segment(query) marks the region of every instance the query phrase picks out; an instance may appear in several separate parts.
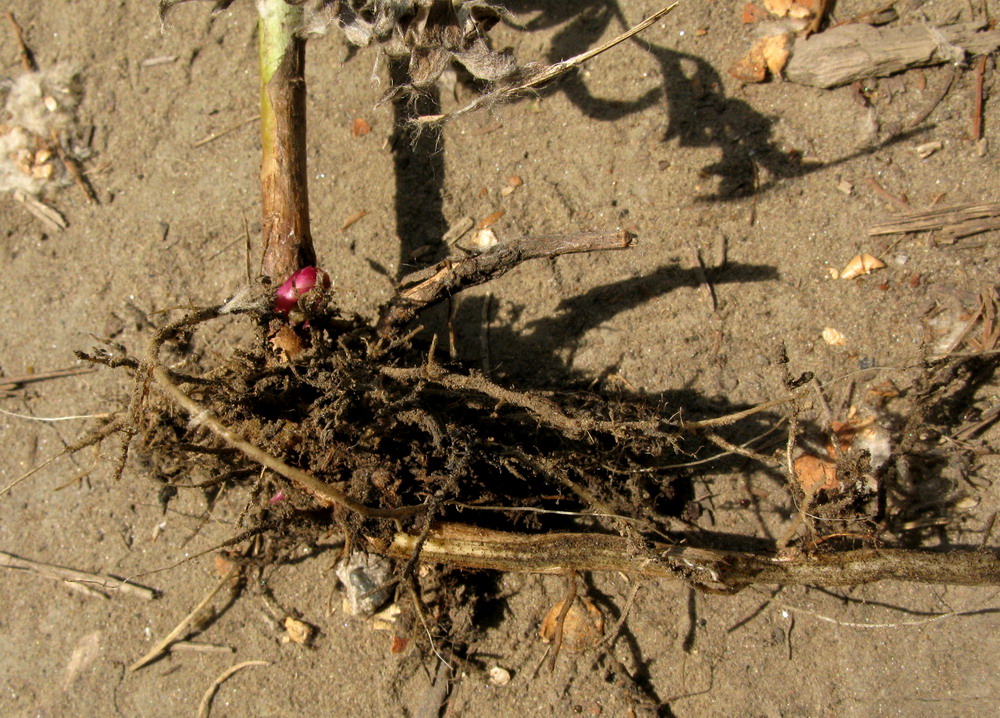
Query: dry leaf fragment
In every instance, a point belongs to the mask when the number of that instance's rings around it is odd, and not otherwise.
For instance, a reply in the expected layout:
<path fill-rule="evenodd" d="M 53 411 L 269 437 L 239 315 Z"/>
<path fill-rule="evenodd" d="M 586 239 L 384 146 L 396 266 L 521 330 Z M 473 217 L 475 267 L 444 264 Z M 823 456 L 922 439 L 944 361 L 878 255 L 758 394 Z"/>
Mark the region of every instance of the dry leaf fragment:
<path fill-rule="evenodd" d="M 895 398 L 900 396 L 901 392 L 891 379 L 886 380 L 869 388 L 867 393 L 871 396 L 878 398 Z"/>
<path fill-rule="evenodd" d="M 841 485 L 836 476 L 836 467 L 834 462 L 811 454 L 806 453 L 796 459 L 793 463 L 795 478 L 806 495 L 812 495 L 820 491 L 834 491 L 840 489 Z"/>
<path fill-rule="evenodd" d="M 782 34 L 769 36 L 762 39 L 757 43 L 761 45 L 761 51 L 765 62 L 770 73 L 775 76 L 779 76 L 787 63 L 790 55 L 790 48 L 791 36 L 788 32 Z"/>
<path fill-rule="evenodd" d="M 886 267 L 885 263 L 870 254 L 865 253 L 857 255 L 849 261 L 845 268 L 840 273 L 841 279 L 852 279 L 862 275 L 866 275 L 877 269 L 881 269 Z"/>
<path fill-rule="evenodd" d="M 217 574 L 221 577 L 228 575 L 232 569 L 236 567 L 236 563 L 231 560 L 228 556 L 222 553 L 214 555 L 214 567 Z"/>
<path fill-rule="evenodd" d="M 604 629 L 604 618 L 600 610 L 588 598 L 576 597 L 563 620 L 562 647 L 572 651 L 581 651 L 593 646 L 601 639 Z M 561 600 L 552 607 L 546 615 L 539 630 L 539 635 L 546 644 L 554 640 L 559 616 L 565 602 Z"/>
<path fill-rule="evenodd" d="M 523 184 L 523 180 L 518 175 L 513 175 L 507 179 L 507 185 L 500 190 L 501 197 L 506 197 L 513 193 L 517 188 Z"/>
<path fill-rule="evenodd" d="M 817 16 L 823 9 L 823 0 L 764 0 L 764 5 L 766 9 L 774 15 L 780 17 L 789 17 L 795 19 L 805 19 Z"/>
<path fill-rule="evenodd" d="M 765 82 L 767 75 L 767 65 L 758 44 L 755 44 L 748 53 L 748 54 L 729 67 L 727 71 L 733 78 L 741 82 L 750 83 L 756 83 Z"/>
<path fill-rule="evenodd" d="M 368 122 L 362 118 L 354 118 L 352 125 L 352 136 L 357 137 L 364 136 L 371 132 L 372 128 Z"/>
<path fill-rule="evenodd" d="M 69 691 L 73 684 L 84 672 L 88 671 L 100 654 L 102 635 L 100 631 L 94 631 L 82 637 L 75 646 L 65 670 L 65 674 L 62 687 L 64 691 Z"/>
<path fill-rule="evenodd" d="M 283 360 L 287 362 L 293 359 L 302 353 L 306 348 L 305 343 L 293 327 L 283 323 L 274 334 L 270 337 L 269 342 L 274 351 L 280 354 Z"/>
<path fill-rule="evenodd" d="M 791 37 L 790 33 L 780 33 L 762 38 L 756 41 L 747 54 L 728 69 L 730 75 L 741 82 L 758 83 L 766 80 L 769 72 L 773 75 L 780 75 L 790 56 L 790 45 Z"/>
<path fill-rule="evenodd" d="M 839 451 L 844 452 L 849 450 L 859 432 L 871 425 L 874 421 L 873 417 L 863 421 L 854 420 L 850 420 L 846 422 L 834 421 L 830 422 L 830 430 L 833 436 L 837 437 L 837 442 L 839 446 Z M 832 442 L 828 440 L 826 448 L 828 454 L 832 459 L 837 455 L 837 451 Z"/>
<path fill-rule="evenodd" d="M 284 623 L 286 634 L 282 639 L 283 643 L 292 642 L 302 645 L 307 645 L 311 639 L 313 634 L 313 628 L 309 624 L 293 618 L 289 616 L 285 618 Z"/>
<path fill-rule="evenodd" d="M 846 345 L 846 337 L 838 330 L 831 327 L 827 327 L 822 330 L 822 339 L 828 344 L 832 346 L 841 346 Z"/>
<path fill-rule="evenodd" d="M 793 5 L 793 0 L 763 0 L 764 7 L 772 14 L 779 17 L 783 17 L 787 15 L 791 6 Z"/>
<path fill-rule="evenodd" d="M 759 22 L 767 18 L 767 13 L 757 6 L 747 2 L 743 7 L 741 14 L 741 22 L 744 24 L 749 24 Z"/>

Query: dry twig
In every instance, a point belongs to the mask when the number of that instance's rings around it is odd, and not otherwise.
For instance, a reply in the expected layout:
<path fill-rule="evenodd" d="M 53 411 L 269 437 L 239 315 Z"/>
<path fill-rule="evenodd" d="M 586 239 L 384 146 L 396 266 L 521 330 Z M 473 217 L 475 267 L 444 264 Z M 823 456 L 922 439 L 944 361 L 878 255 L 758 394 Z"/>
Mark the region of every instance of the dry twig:
<path fill-rule="evenodd" d="M 972 139 L 975 141 L 981 140 L 982 136 L 983 106 L 984 96 L 984 78 L 987 59 L 987 55 L 981 56 L 976 64 L 976 78 L 972 130 Z"/>
<path fill-rule="evenodd" d="M 210 134 L 202 139 L 192 143 L 192 148 L 198 148 L 212 142 L 233 132 L 249 124 L 260 120 L 261 116 L 259 114 L 242 121 L 227 128 Z"/>
<path fill-rule="evenodd" d="M 200 702 L 197 716 L 200 718 L 206 718 L 210 715 L 212 700 L 219 686 L 230 677 L 239 671 L 245 668 L 255 666 L 266 666 L 271 664 L 268 661 L 257 660 L 241 662 L 231 667 L 220 675 L 205 692 Z"/>
<path fill-rule="evenodd" d="M 619 249 L 625 249 L 631 246 L 634 236 L 623 230 L 615 232 L 595 232 L 574 234 L 529 236 L 498 245 L 478 255 L 455 262 L 447 261 L 404 278 L 411 286 L 401 290 L 381 309 L 377 332 L 380 337 L 388 338 L 396 333 L 419 313 L 425 309 L 464 289 L 498 278 L 524 261 L 539 258 L 549 258 L 566 254 Z"/>
<path fill-rule="evenodd" d="M 20 385 L 53 379 L 95 372 L 94 368 L 85 366 L 42 372 L 37 372 L 16 376 L 0 377 L 0 390 L 13 389 L 19 387 Z"/>
<path fill-rule="evenodd" d="M 19 202 L 34 216 L 51 231 L 62 231 L 68 227 L 68 223 L 59 211 L 20 189 L 15 189 L 12 194 L 15 200 Z"/>
<path fill-rule="evenodd" d="M 110 575 L 93 573 L 63 567 L 20 557 L 0 550 L 0 567 L 29 571 L 46 578 L 63 581 L 72 584 L 81 584 L 88 587 L 97 586 L 108 591 L 117 592 L 147 600 L 155 599 L 158 593 L 153 589 L 132 583 L 127 580 Z"/>
<path fill-rule="evenodd" d="M 457 110 L 446 114 L 422 116 L 416 119 L 416 123 L 423 125 L 440 125 L 482 108 L 517 97 L 527 90 L 538 87 L 568 72 L 594 57 L 614 47 L 646 29 L 672 11 L 679 4 L 675 2 L 652 15 L 624 33 L 597 47 L 575 56 L 548 66 L 530 66 L 526 68 L 529 74 L 514 85 L 507 87 L 500 87 Z"/>
<path fill-rule="evenodd" d="M 955 550 L 939 552 L 898 549 L 867 549 L 788 557 L 682 546 L 656 545 L 647 552 L 637 552 L 627 538 L 616 535 L 555 533 L 539 535 L 517 534 L 455 524 L 442 524 L 431 532 L 421 546 L 420 560 L 462 567 L 517 572 L 556 574 L 568 571 L 616 571 L 633 575 L 662 578 L 681 578 L 701 589 L 731 593 L 753 584 L 810 585 L 852 585 L 888 580 L 965 585 L 1000 585 L 1000 556 L 994 551 Z M 417 536 L 399 532 L 387 546 L 375 541 L 371 547 L 394 558 L 408 559 L 413 555 Z"/>
<path fill-rule="evenodd" d="M 1000 31 L 980 32 L 984 23 L 966 23 L 936 27 L 913 25 L 896 28 L 878 28 L 862 24 L 843 25 L 795 43 L 793 54 L 784 71 L 786 78 L 793 82 L 817 87 L 830 88 L 873 77 L 887 76 L 906 69 L 955 61 L 954 52 L 974 54 L 989 53 L 1000 47 Z"/>
<path fill-rule="evenodd" d="M 555 631 L 552 644 L 552 648 L 548 658 L 550 672 L 554 671 L 557 658 L 562 646 L 563 642 L 566 618 L 576 599 L 577 593 L 577 577 L 575 571 L 570 571 L 566 573 L 567 590 L 563 600 L 561 608 L 555 622 Z"/>
<path fill-rule="evenodd" d="M 24 39 L 23 30 L 18 22 L 12 12 L 6 11 L 5 15 L 14 33 L 16 41 L 18 45 L 22 67 L 29 72 L 36 72 L 39 68 L 31 50 Z"/>
<path fill-rule="evenodd" d="M 167 635 L 142 657 L 128 667 L 129 672 L 133 672 L 147 665 L 163 654 L 176 639 L 181 636 L 211 602 L 218 592 L 231 583 L 240 571 L 239 565 L 234 565 L 196 606 Z"/>
<path fill-rule="evenodd" d="M 868 234 L 872 236 L 911 232 L 941 230 L 943 239 L 955 239 L 995 229 L 1000 229 L 1000 201 L 990 203 L 966 204 L 915 212 L 911 211 L 905 215 L 876 223 L 869 227 Z"/>

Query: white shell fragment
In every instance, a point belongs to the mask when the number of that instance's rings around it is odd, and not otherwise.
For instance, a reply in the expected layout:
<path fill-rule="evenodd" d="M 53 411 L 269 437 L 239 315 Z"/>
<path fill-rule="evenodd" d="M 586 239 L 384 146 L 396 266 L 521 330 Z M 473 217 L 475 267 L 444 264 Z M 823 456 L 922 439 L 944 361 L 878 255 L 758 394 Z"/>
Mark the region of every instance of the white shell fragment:
<path fill-rule="evenodd" d="M 497 686 L 503 686 L 508 684 L 511 679 L 511 675 L 509 671 L 497 665 L 495 665 L 488 670 L 490 683 Z"/>
<path fill-rule="evenodd" d="M 838 330 L 831 327 L 827 327 L 822 330 L 822 338 L 828 345 L 835 346 L 841 346 L 846 345 L 846 337 Z"/>
<path fill-rule="evenodd" d="M 886 267 L 885 263 L 879 259 L 866 253 L 857 255 L 849 261 L 845 268 L 840 273 L 840 279 L 852 279 L 862 275 L 866 275 L 877 269 L 881 269 Z"/>
<path fill-rule="evenodd" d="M 943 149 L 943 144 L 939 141 L 932 141 L 918 145 L 914 148 L 920 158 L 925 159 L 938 151 Z"/>
<path fill-rule="evenodd" d="M 498 239 L 495 233 L 490 228 L 486 228 L 475 231 L 468 243 L 469 249 L 475 252 L 483 252 L 498 244 Z"/>

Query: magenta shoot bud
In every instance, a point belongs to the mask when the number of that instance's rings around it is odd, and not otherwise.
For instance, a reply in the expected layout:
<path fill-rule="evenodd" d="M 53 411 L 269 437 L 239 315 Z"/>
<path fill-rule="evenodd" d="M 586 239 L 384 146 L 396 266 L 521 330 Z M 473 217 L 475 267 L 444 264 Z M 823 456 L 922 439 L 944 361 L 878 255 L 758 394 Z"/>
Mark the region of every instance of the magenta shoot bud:
<path fill-rule="evenodd" d="M 319 291 L 321 295 L 332 285 L 329 275 L 324 271 L 315 267 L 309 266 L 301 269 L 292 274 L 277 290 L 274 308 L 275 312 L 286 315 L 297 306 L 299 298 L 311 291 L 319 284 Z"/>

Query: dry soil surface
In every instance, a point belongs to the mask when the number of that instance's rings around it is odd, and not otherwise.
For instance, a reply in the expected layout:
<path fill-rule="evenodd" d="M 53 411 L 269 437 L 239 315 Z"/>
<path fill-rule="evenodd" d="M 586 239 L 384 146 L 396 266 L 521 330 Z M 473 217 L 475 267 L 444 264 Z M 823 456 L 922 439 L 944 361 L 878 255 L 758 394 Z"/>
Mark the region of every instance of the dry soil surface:
<path fill-rule="evenodd" d="M 739 2 L 690 0 L 647 31 L 534 97 L 467 117 L 411 147 L 394 136 L 394 107 L 375 104 L 388 85 L 370 50 L 350 51 L 339 34 L 309 44 L 309 175 L 317 250 L 345 309 L 372 317 L 416 252 L 425 261 L 445 256 L 439 236 L 464 216 L 479 221 L 503 209 L 492 228 L 499 237 L 624 227 L 639 237 L 631 251 L 534 262 L 471 294 L 456 309 L 460 354 L 481 363 L 486 319 L 491 363 L 529 387 L 608 377 L 662 400 L 664 412 L 705 416 L 784 395 L 776 351 L 785 346 L 792 376 L 811 371 L 824 383 L 835 414 L 853 401 L 848 392 L 890 380 L 907 387 L 940 330 L 976 306 L 974 293 L 997 283 L 997 232 L 943 244 L 927 234 L 869 238 L 868 225 L 900 211 L 873 190 L 872 179 L 916 208 L 997 200 L 996 74 L 987 62 L 986 151 L 969 139 L 976 73 L 967 69 L 917 132 L 885 145 L 888 129 L 920 112 L 953 71 L 942 66 L 870 83 L 867 107 L 850 87 L 826 91 L 782 82 L 743 86 L 724 71 L 748 48 L 752 31 L 741 25 Z M 8 195 L 0 198 L 0 372 L 7 377 L 77 366 L 72 350 L 92 348 L 106 336 L 138 352 L 162 309 L 216 303 L 245 278 L 244 231 L 258 232 L 255 35 L 252 2 L 238 2 L 211 21 L 206 3 L 183 5 L 161 26 L 152 0 L 12 0 L 4 6 L 15 13 L 42 68 L 70 64 L 80 75 L 79 125 L 93 130 L 84 167 L 100 201 L 91 205 L 72 184 L 45 197 L 70 223 L 62 233 L 48 230 Z M 165 514 L 141 461 L 132 461 L 120 483 L 110 480 L 114 441 L 101 450 L 59 460 L 0 498 L 0 550 L 35 560 L 134 579 L 163 593 L 153 602 L 114 592 L 102 599 L 26 572 L 4 569 L 0 583 L 0 715 L 191 716 L 214 678 L 239 660 L 268 661 L 230 677 L 215 696 L 212 715 L 419 715 L 437 659 L 411 650 L 391 653 L 391 635 L 344 614 L 332 568 L 337 552 L 314 550 L 269 576 L 277 600 L 320 631 L 311 648 L 281 641 L 262 600 L 250 589 L 196 638 L 235 652 L 176 652 L 139 671 L 125 669 L 195 605 L 217 580 L 211 554 L 179 563 L 231 536 L 245 496 L 233 491 L 209 510 L 197 492 L 182 493 Z M 642 584 L 614 653 L 670 716 L 772 716 L 993 715 L 999 707 L 997 590 L 885 583 L 851 589 L 746 590 L 732 597 L 694 593 L 680 582 Z M 550 673 L 537 625 L 565 588 L 559 577 L 498 576 L 502 605 L 473 648 L 484 663 L 509 669 L 512 680 L 502 687 L 471 673 L 453 686 L 448 715 L 628 715 L 635 706 L 601 653 L 563 653 Z M 129 392 L 123 374 L 100 371 L 29 384 L 0 399 L 0 483 L 7 484 L 78 437 L 86 420 L 42 421 L 19 418 L 93 415 L 119 408 Z M 656 0 L 519 1 L 507 4 L 527 28 L 496 27 L 492 39 L 524 61 L 564 59 L 613 36 L 658 8 Z M 773 541 L 795 515 L 783 479 L 746 464 L 694 474 L 695 493 L 718 530 Z M 967 512 L 919 538 L 928 546 L 977 543 L 997 502 L 997 463 L 988 455 L 969 468 L 977 484 L 955 483 Z M 951 22 L 979 3 L 904 1 L 899 22 Z M 587 589 L 613 622 L 632 588 L 623 575 L 595 575 Z M 860 251 L 881 257 L 887 268 L 852 282 L 830 278 Z M 0 60 L 5 77 L 21 73 L 18 51 L 5 24 Z M 993 379 L 966 400 L 974 410 L 997 403 Z M 472 96 L 462 83 L 439 93 L 445 110 Z M 835 7 L 838 19 L 872 9 L 870 2 L 846 0 Z M 224 354 L 241 338 L 238 331 L 220 334 L 213 349 Z M 827 326 L 842 332 L 844 343 L 831 346 L 820 335 Z M 922 159 L 914 147 L 935 140 L 942 149 Z M 355 117 L 371 123 L 371 133 L 352 135 Z M 930 621 L 936 614 L 969 610 L 974 614 Z M 344 230 L 344 220 L 363 209 L 368 214 Z M 524 183 L 502 194 L 514 174 Z"/>

